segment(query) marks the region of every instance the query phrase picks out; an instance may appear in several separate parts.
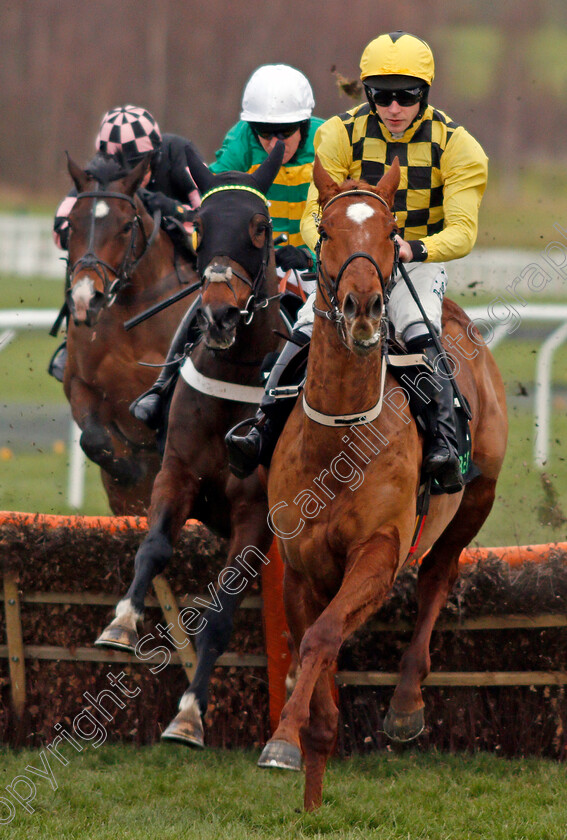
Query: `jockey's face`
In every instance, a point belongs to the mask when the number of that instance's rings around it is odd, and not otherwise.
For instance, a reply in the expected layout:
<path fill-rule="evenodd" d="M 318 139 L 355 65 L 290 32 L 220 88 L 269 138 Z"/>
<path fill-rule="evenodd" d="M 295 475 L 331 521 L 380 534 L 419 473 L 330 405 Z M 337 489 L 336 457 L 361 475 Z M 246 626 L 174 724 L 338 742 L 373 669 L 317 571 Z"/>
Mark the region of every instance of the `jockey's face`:
<path fill-rule="evenodd" d="M 298 148 L 301 138 L 301 132 L 299 128 L 289 137 L 281 139 L 285 145 L 285 150 L 282 165 L 287 163 L 295 154 Z M 268 139 L 258 136 L 258 139 L 264 150 L 269 154 L 277 143 L 278 139 L 275 135 Z"/>
<path fill-rule="evenodd" d="M 420 104 L 419 102 L 413 105 L 407 106 L 400 106 L 394 98 L 388 107 L 375 106 L 377 113 L 392 135 L 399 135 L 403 134 L 413 121 L 419 112 Z"/>

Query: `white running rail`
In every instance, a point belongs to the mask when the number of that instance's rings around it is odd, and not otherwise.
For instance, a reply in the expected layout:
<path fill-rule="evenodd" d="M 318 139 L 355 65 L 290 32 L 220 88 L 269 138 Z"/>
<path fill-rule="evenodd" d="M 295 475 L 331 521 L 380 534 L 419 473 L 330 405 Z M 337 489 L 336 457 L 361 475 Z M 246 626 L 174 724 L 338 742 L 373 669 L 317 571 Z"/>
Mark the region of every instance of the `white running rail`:
<path fill-rule="evenodd" d="M 541 469 L 549 459 L 551 436 L 551 391 L 553 358 L 556 351 L 567 339 L 567 305 L 537 304 L 527 304 L 517 310 L 522 322 L 538 322 L 559 323 L 558 327 L 553 331 L 539 349 L 536 360 L 534 407 L 534 464 Z M 17 331 L 33 329 L 48 329 L 54 323 L 58 310 L 37 309 L 0 310 L 0 351 L 15 338 Z M 70 438 L 70 464 L 68 482 L 68 504 L 78 510 L 82 507 L 84 499 L 84 481 L 85 459 L 79 444 L 80 430 L 71 419 Z M 481 322 L 489 322 L 486 307 L 466 307 L 467 315 L 477 322 L 482 333 Z M 506 324 L 495 324 L 489 345 L 492 349 L 510 333 Z"/>

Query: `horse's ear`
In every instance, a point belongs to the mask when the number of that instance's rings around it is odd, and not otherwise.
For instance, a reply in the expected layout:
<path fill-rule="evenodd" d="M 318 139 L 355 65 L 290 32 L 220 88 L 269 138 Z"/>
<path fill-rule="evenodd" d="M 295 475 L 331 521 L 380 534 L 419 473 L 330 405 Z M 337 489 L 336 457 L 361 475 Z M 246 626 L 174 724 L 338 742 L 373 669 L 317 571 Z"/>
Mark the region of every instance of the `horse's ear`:
<path fill-rule="evenodd" d="M 88 174 L 76 164 L 67 151 L 65 153 L 67 157 L 67 166 L 70 176 L 75 184 L 78 194 L 87 191 L 87 189 L 89 178 Z"/>
<path fill-rule="evenodd" d="M 400 169 L 398 156 L 396 156 L 393 161 L 391 166 L 387 173 L 381 178 L 376 187 L 377 192 L 387 201 L 390 209 L 392 209 L 394 204 L 394 197 L 399 185 L 400 177 Z"/>
<path fill-rule="evenodd" d="M 185 147 L 185 153 L 188 166 L 193 180 L 201 194 L 204 195 L 208 190 L 212 188 L 215 182 L 215 175 L 208 168 L 192 143 L 188 142 Z"/>
<path fill-rule="evenodd" d="M 267 158 L 254 173 L 252 177 L 257 184 L 261 192 L 265 195 L 272 184 L 282 164 L 285 151 L 285 145 L 282 141 L 278 140 Z"/>
<path fill-rule="evenodd" d="M 317 155 L 315 155 L 313 170 L 313 181 L 319 193 L 319 202 L 321 206 L 325 205 L 330 199 L 339 192 L 339 186 L 331 177 L 324 168 Z"/>
<path fill-rule="evenodd" d="M 148 171 L 153 153 L 149 152 L 123 179 L 123 187 L 125 194 L 133 196 L 136 191 L 141 184 Z"/>

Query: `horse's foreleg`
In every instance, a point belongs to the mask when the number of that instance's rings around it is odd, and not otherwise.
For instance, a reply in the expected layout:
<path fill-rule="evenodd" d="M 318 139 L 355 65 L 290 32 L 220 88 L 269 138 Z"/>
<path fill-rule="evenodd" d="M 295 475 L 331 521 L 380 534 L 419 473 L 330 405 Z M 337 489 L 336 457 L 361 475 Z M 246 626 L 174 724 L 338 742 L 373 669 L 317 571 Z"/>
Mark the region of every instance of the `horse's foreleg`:
<path fill-rule="evenodd" d="M 418 736 L 424 728 L 424 702 L 422 697 L 421 684 L 430 672 L 430 642 L 435 623 L 446 602 L 458 575 L 458 563 L 461 552 L 471 541 L 477 533 L 488 515 L 494 501 L 495 481 L 480 476 L 466 488 L 461 504 L 454 518 L 424 558 L 419 569 L 417 594 L 418 600 L 418 614 L 410 645 L 403 655 L 400 666 L 400 677 L 384 722 L 384 730 L 390 738 L 400 741 L 408 741 Z"/>
<path fill-rule="evenodd" d="M 259 762 L 259 766 L 298 769 L 300 762 L 300 738 L 306 751 L 306 767 L 310 774 L 306 781 L 306 807 L 313 808 L 320 805 L 324 767 L 336 736 L 336 720 L 326 696 L 325 682 L 336 667 L 336 661 L 342 643 L 379 608 L 393 584 L 399 559 L 399 537 L 396 529 L 388 528 L 366 543 L 357 547 L 348 558 L 346 571 L 339 591 L 306 631 L 299 647 L 300 673 L 295 689 L 283 710 L 278 728 L 264 749 Z M 299 642 L 296 622 L 302 611 L 296 606 L 299 599 L 303 599 L 305 620 L 308 625 L 317 606 L 309 592 L 307 582 L 287 567 L 284 585 L 287 618 L 297 647 Z M 314 698 L 315 687 L 320 679 L 321 683 Z"/>
<path fill-rule="evenodd" d="M 304 808 L 309 811 L 320 807 L 322 794 L 323 778 L 327 762 L 333 751 L 335 745 L 338 725 L 338 710 L 334 697 L 334 670 L 329 670 L 321 674 L 314 688 L 310 704 L 309 725 L 301 731 L 301 743 L 304 756 L 305 770 Z"/>
<path fill-rule="evenodd" d="M 164 570 L 173 552 L 173 548 L 190 513 L 198 488 L 198 482 L 181 459 L 170 455 L 164 462 L 154 484 L 149 517 L 149 531 L 136 554 L 134 578 L 125 596 L 116 606 L 116 617 L 103 632 L 95 644 L 102 647 L 110 647 L 135 652 L 138 641 L 137 626 L 142 617 L 146 595 L 154 577 Z"/>
<path fill-rule="evenodd" d="M 265 555 L 271 543 L 272 535 L 266 524 L 267 505 L 262 493 L 262 498 L 233 506 L 233 522 L 227 562 L 219 574 L 217 580 L 209 583 L 207 601 L 210 605 L 200 618 L 193 622 L 196 631 L 194 636 L 198 658 L 196 670 L 190 685 L 181 698 L 178 714 L 163 733 L 162 738 L 200 747 L 204 746 L 204 734 L 202 720 L 206 712 L 211 674 L 217 660 L 226 650 L 232 633 L 235 613 L 253 580 L 258 576 L 261 563 L 268 561 Z M 238 507 L 242 508 L 239 516 Z"/>
<path fill-rule="evenodd" d="M 100 415 L 104 413 L 101 395 L 76 377 L 70 380 L 67 391 L 74 419 L 81 430 L 80 445 L 86 456 L 103 470 L 121 486 L 130 487 L 138 483 L 144 478 L 146 467 L 145 461 L 134 457 L 131 451 L 112 431 L 110 424 Z"/>
<path fill-rule="evenodd" d="M 130 449 L 117 439 L 110 429 L 101 423 L 97 417 L 92 415 L 85 419 L 80 440 L 80 445 L 86 456 L 108 474 L 119 485 L 126 488 L 136 485 L 145 478 L 146 465 L 144 459 L 134 457 Z"/>

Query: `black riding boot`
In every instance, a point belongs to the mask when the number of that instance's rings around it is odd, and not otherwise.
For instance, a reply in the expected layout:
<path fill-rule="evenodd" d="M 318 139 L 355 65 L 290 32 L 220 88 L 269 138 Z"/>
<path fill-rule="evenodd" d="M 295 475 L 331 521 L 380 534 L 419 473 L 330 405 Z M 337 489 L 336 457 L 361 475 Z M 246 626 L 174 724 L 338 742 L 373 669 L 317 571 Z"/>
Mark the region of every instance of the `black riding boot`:
<path fill-rule="evenodd" d="M 285 344 L 271 371 L 265 387 L 265 393 L 255 418 L 243 421 L 229 431 L 225 437 L 229 455 L 230 470 L 240 479 L 251 475 L 258 465 L 269 466 L 277 442 L 296 400 L 296 396 L 275 398 L 271 391 L 279 386 L 297 384 L 301 381 L 304 368 L 303 360 L 308 357 L 304 351 L 301 359 L 297 358 L 311 339 L 303 333 L 295 330 L 291 340 Z M 242 426 L 251 426 L 250 431 L 243 436 L 236 433 Z"/>
<path fill-rule="evenodd" d="M 55 351 L 48 365 L 48 373 L 60 382 L 63 382 L 65 365 L 66 365 L 68 355 L 67 348 L 67 341 L 65 340 Z"/>
<path fill-rule="evenodd" d="M 145 423 L 149 428 L 154 430 L 160 427 L 165 407 L 185 355 L 185 348 L 187 344 L 195 343 L 199 339 L 199 334 L 195 320 L 196 312 L 200 303 L 200 295 L 184 315 L 173 337 L 162 369 L 158 377 L 150 389 L 133 401 L 129 408 L 131 414 L 137 419 Z"/>
<path fill-rule="evenodd" d="M 460 492 L 464 484 L 458 453 L 456 418 L 454 407 L 454 393 L 450 380 L 435 372 L 429 374 L 433 382 L 428 382 L 420 381 L 420 388 L 430 400 L 426 412 L 428 433 L 424 448 L 423 472 L 432 476 L 446 493 Z M 408 352 L 422 352 L 433 365 L 438 356 L 438 352 L 429 339 L 416 339 L 407 343 Z M 435 389 L 434 383 L 441 389 Z M 426 341 L 429 346 L 423 346 Z"/>

